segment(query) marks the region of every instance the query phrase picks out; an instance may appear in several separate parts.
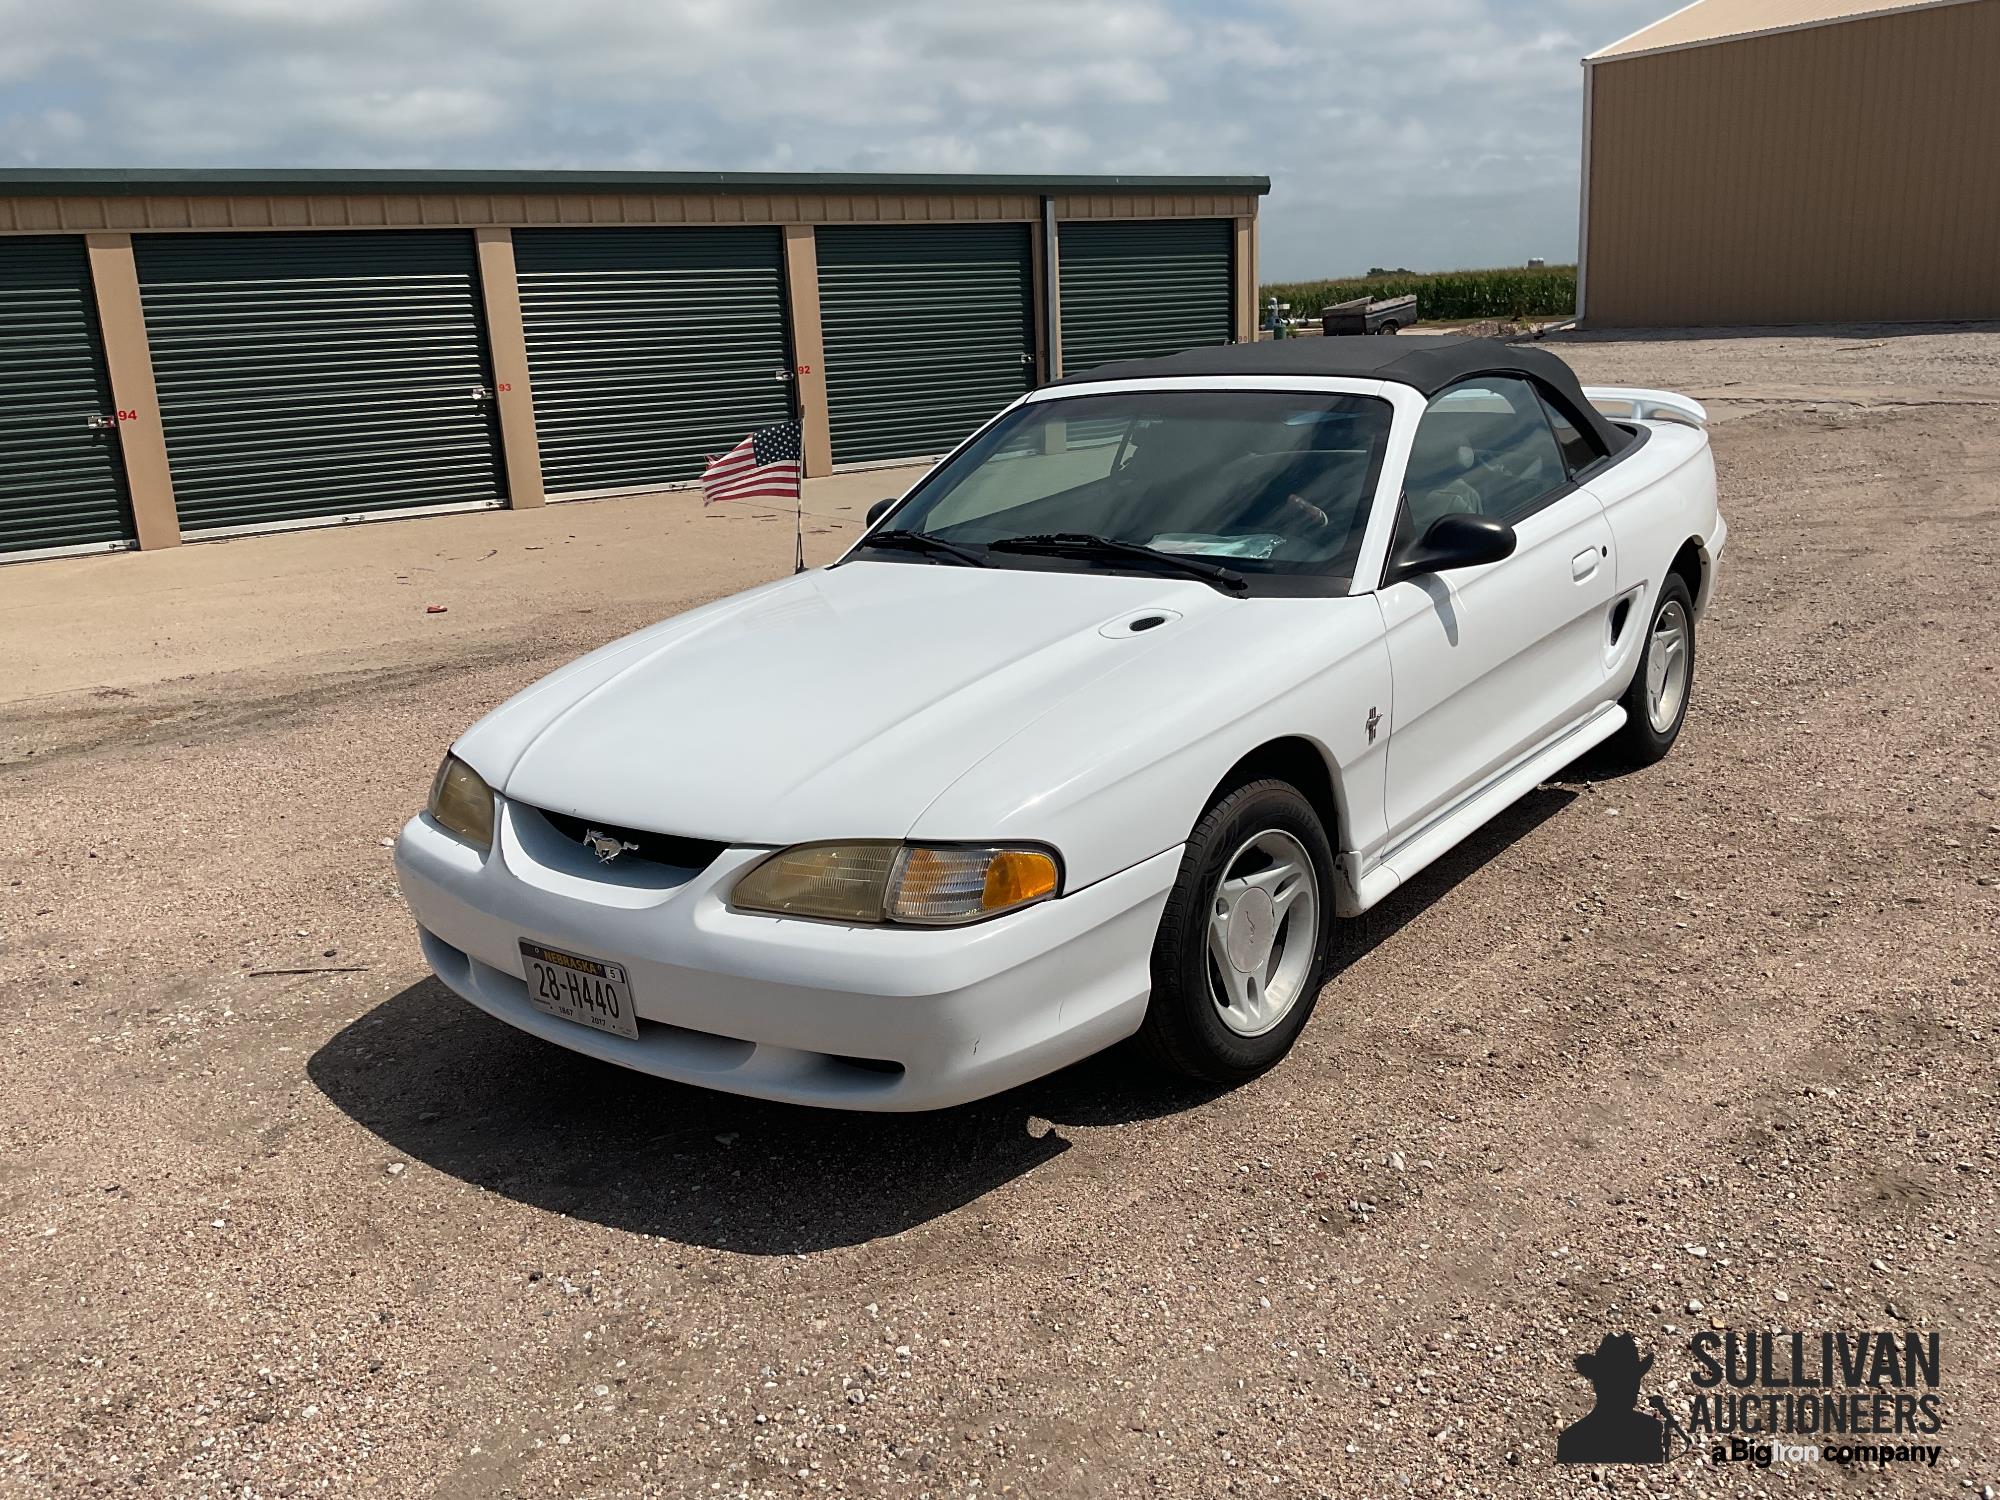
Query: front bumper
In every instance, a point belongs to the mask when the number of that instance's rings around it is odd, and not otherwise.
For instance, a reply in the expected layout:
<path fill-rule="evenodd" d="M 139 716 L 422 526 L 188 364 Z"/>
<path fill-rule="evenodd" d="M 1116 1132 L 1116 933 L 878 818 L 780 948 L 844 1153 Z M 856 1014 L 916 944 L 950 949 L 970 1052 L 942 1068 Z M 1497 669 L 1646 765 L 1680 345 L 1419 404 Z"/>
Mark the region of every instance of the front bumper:
<path fill-rule="evenodd" d="M 723 898 L 737 876 L 769 850 L 731 847 L 699 873 L 641 864 L 600 866 L 582 847 L 551 837 L 539 818 L 498 798 L 494 850 L 483 855 L 420 815 L 403 828 L 395 865 L 431 968 L 454 991 L 501 1021 L 560 1045 L 656 1076 L 763 1098 L 850 1109 L 920 1111 L 981 1098 L 1054 1071 L 1134 1033 L 1146 1012 L 1151 948 L 1181 854 L 1177 847 L 1085 889 L 986 923 L 955 929 L 860 927 L 734 912 Z M 640 1035 L 632 1041 L 547 1015 L 529 1004 L 518 943 L 522 938 L 621 964 L 629 971 Z"/>

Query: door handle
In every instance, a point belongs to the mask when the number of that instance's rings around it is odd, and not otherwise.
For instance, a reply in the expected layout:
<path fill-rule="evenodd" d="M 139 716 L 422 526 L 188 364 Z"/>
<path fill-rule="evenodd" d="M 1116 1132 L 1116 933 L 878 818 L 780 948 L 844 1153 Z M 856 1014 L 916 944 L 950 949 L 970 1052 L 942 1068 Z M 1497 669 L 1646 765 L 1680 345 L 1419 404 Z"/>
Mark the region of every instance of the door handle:
<path fill-rule="evenodd" d="M 1599 549 L 1592 547 L 1575 555 L 1572 560 L 1572 575 L 1574 581 L 1583 582 L 1592 577 L 1598 568 L 1600 557 Z"/>

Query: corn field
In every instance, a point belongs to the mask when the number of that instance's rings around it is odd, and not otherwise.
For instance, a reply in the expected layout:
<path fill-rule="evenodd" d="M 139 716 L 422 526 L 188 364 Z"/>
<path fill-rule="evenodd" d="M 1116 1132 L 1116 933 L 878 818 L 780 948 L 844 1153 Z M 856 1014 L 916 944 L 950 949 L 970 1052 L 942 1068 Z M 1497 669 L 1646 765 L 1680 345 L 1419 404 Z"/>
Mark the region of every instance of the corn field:
<path fill-rule="evenodd" d="M 1315 317 L 1324 307 L 1365 295 L 1378 300 L 1414 293 L 1418 299 L 1418 317 L 1425 320 L 1518 319 L 1567 316 L 1576 310 L 1576 267 L 1562 266 L 1530 269 L 1463 270 L 1425 274 L 1398 274 L 1330 280 L 1268 284 L 1262 288 L 1259 300 L 1260 318 L 1270 296 L 1291 304 L 1292 316 Z"/>

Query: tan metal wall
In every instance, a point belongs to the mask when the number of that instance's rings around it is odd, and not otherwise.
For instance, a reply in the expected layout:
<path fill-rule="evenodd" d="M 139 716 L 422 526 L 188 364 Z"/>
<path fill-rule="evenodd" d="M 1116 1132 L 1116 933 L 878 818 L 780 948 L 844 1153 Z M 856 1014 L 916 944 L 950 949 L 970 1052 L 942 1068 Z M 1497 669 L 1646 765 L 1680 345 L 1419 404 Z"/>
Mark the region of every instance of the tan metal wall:
<path fill-rule="evenodd" d="M 1982 0 L 1593 65 L 1586 236 L 1586 319 L 1596 327 L 2000 319 L 2000 89 L 1992 75 L 2000 54 L 2000 0 Z"/>
<path fill-rule="evenodd" d="M 815 225 L 793 224 L 783 227 L 787 302 L 801 420 L 801 464 L 804 477 L 820 477 L 832 473 L 830 418 L 824 362 L 823 327 L 818 284 Z"/>
<path fill-rule="evenodd" d="M 53 233 L 119 230 L 134 232 L 449 227 L 531 227 L 563 225 L 862 223 L 1039 220 L 1039 197 L 1033 194 L 778 194 L 724 193 L 669 194 L 369 193 L 320 195 L 89 195 L 50 197 L 0 197 L 0 233 Z M 1127 193 L 1056 195 L 1058 218 L 1252 217 L 1257 211 L 1256 195 Z"/>
<path fill-rule="evenodd" d="M 511 506 L 540 506 L 544 498 L 511 230 L 545 225 L 776 224 L 784 229 L 787 288 L 803 415 L 805 473 L 814 478 L 832 471 L 814 242 L 815 223 L 1027 220 L 1040 225 L 1040 196 L 1032 194 L 380 194 L 299 195 L 149 195 L 0 197 L 0 234 L 78 233 L 87 237 L 114 392 L 132 418 L 121 429 L 141 549 L 174 545 L 180 538 L 133 258 L 133 232 L 459 227 L 472 230 L 477 248 Z M 1254 325 L 1256 195 L 1133 192 L 1053 196 L 1057 219 L 1227 217 L 1236 220 L 1236 319 L 1240 338 Z M 1037 303 L 1050 295 L 1037 232 L 1035 280 Z M 1038 307 L 1035 325 L 1040 340 L 1046 323 Z M 1052 355 L 1037 345 L 1045 370 Z"/>
<path fill-rule="evenodd" d="M 1233 276 L 1235 282 L 1233 300 L 1232 337 L 1239 342 L 1254 342 L 1256 337 L 1258 284 L 1256 221 L 1253 215 L 1237 218 L 1234 228 Z"/>
<path fill-rule="evenodd" d="M 1906 8 L 1963 3 L 1967 0 L 1707 0 L 1674 12 L 1618 42 L 1595 53 L 1594 57 L 1609 57 L 1700 44 L 1724 38 L 1812 25 L 1835 19 Z"/>
<path fill-rule="evenodd" d="M 129 233 L 95 232 L 85 236 L 101 334 L 113 396 L 122 416 L 118 437 L 132 508 L 137 544 L 146 550 L 178 545 L 180 536 L 170 465 L 158 414 L 155 382 L 132 243 Z"/>
<path fill-rule="evenodd" d="M 474 229 L 500 438 L 508 488 L 508 504 L 515 509 L 538 507 L 546 500 L 539 455 L 530 370 L 511 230 L 499 226 Z"/>

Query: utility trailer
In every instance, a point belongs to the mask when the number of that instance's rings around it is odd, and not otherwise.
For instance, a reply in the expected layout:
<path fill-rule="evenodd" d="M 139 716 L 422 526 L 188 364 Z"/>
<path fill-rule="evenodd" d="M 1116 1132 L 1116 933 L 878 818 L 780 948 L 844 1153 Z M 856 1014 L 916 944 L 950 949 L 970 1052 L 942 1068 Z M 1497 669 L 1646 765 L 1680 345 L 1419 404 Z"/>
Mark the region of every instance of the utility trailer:
<path fill-rule="evenodd" d="M 1362 335 L 1393 335 L 1415 323 L 1417 316 L 1417 299 L 1413 293 L 1399 297 L 1378 301 L 1364 296 L 1327 307 L 1322 313 L 1322 333 L 1327 336 Z"/>

